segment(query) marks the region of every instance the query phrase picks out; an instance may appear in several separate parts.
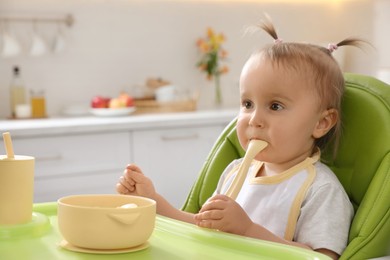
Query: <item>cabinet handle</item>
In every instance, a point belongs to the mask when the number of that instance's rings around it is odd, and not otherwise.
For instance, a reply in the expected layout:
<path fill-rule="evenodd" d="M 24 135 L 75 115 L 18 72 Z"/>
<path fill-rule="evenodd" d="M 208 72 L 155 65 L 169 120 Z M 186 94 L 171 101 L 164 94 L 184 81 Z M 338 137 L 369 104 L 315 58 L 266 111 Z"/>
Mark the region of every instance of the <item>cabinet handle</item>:
<path fill-rule="evenodd" d="M 39 156 L 35 157 L 35 160 L 38 161 L 58 161 L 63 159 L 63 156 L 60 154 L 56 155 L 50 156 Z"/>
<path fill-rule="evenodd" d="M 194 134 L 178 136 L 161 136 L 161 140 L 165 141 L 169 141 L 184 140 L 198 139 L 199 137 L 199 135 L 195 133 Z"/>

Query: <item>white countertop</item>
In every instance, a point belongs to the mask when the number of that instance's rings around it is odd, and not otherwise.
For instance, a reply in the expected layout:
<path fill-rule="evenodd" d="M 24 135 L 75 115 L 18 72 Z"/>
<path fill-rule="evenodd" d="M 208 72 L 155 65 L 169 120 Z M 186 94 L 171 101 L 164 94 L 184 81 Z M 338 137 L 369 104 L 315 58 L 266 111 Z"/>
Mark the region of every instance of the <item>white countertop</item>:
<path fill-rule="evenodd" d="M 239 111 L 235 109 L 223 109 L 219 110 L 201 111 L 187 112 L 138 115 L 132 115 L 120 117 L 97 117 L 93 116 L 81 117 L 56 117 L 44 119 L 8 120 L 0 120 L 0 132 L 10 132 L 12 137 L 37 136 L 56 134 L 94 132 L 141 129 L 152 129 L 158 127 L 172 127 L 198 125 L 205 125 L 219 123 L 228 123 L 236 117 Z"/>

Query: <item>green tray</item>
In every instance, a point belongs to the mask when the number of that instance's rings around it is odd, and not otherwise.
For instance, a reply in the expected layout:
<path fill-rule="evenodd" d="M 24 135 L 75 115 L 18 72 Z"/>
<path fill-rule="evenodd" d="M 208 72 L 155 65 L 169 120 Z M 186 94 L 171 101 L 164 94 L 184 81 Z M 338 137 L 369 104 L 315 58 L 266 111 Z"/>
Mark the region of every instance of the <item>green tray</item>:
<path fill-rule="evenodd" d="M 51 203 L 34 204 L 33 223 L 11 227 L 0 227 L 0 259 L 124 259 L 165 259 L 169 260 L 182 259 L 262 259 L 314 259 L 312 260 L 330 259 L 324 255 L 312 251 L 265 241 L 258 240 L 225 233 L 201 228 L 193 225 L 163 217 L 157 216 L 155 229 L 148 243 L 148 247 L 142 250 L 128 253 L 114 254 L 97 254 L 73 252 L 58 246 L 63 240 L 57 225 L 57 203 Z"/>

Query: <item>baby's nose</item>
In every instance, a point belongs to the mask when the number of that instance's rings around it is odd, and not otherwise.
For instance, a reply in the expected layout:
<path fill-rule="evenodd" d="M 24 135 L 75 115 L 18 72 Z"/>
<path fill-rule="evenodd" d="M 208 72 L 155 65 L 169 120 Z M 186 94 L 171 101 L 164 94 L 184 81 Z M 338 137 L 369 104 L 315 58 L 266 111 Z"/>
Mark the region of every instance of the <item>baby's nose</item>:
<path fill-rule="evenodd" d="M 252 126 L 256 127 L 260 127 L 260 128 L 264 127 L 264 117 L 263 117 L 261 112 L 260 111 L 256 109 L 256 110 L 252 112 L 251 117 L 249 123 Z"/>

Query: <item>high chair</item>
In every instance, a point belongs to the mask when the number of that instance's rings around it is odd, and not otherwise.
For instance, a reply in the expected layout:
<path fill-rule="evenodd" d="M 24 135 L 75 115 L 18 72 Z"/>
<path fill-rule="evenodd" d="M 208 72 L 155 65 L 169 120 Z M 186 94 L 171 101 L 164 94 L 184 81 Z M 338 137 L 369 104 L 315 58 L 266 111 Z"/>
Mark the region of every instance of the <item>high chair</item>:
<path fill-rule="evenodd" d="M 330 148 L 322 152 L 322 159 L 335 173 L 344 187 L 355 209 L 355 214 L 350 228 L 348 245 L 340 259 L 367 259 L 390 255 L 390 86 L 372 77 L 354 74 L 345 73 L 346 89 L 342 106 L 342 113 L 343 129 L 338 152 L 334 159 Z M 199 176 L 192 188 L 183 207 L 184 211 L 197 213 L 203 204 L 213 193 L 223 170 L 232 160 L 242 157 L 244 153 L 240 146 L 235 130 L 236 120 L 233 120 L 225 129 L 217 140 L 200 172 Z"/>

